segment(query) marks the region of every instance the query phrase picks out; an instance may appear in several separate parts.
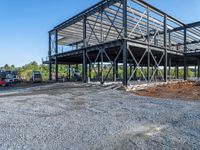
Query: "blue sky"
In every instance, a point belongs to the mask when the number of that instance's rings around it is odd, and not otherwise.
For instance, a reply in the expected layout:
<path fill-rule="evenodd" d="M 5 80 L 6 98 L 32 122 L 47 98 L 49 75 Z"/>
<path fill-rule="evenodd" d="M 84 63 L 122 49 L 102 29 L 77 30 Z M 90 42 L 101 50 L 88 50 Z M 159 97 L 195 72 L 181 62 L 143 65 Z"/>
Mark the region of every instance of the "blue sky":
<path fill-rule="evenodd" d="M 0 0 L 0 53 L 1 51 L 0 60 L 0 66 L 3 66 L 5 64 L 13 64 L 16 66 L 21 66 L 35 60 L 39 63 L 41 63 L 41 58 L 47 56 L 48 46 L 48 31 L 52 29 L 53 27 L 69 18 L 83 10 L 96 3 L 101 0 Z M 200 21 L 200 0 L 146 0 L 151 4 L 184 22 L 187 23 L 198 21 Z"/>

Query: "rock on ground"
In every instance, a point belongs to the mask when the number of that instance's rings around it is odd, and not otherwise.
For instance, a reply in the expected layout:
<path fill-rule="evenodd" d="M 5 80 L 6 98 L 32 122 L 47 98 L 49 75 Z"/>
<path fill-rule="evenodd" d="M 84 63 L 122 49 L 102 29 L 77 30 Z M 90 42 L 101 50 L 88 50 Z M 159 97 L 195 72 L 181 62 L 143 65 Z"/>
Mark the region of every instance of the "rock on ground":
<path fill-rule="evenodd" d="M 76 149 L 80 150 L 87 149 L 150 149 L 200 149 L 200 103 L 198 102 L 176 100 L 160 99 L 135 96 L 122 90 L 115 90 L 108 88 L 95 85 L 88 86 L 84 85 L 80 86 L 76 85 L 71 86 L 67 84 L 54 85 L 31 89 L 27 92 L 26 90 L 16 95 L 6 95 L 0 98 L 0 149 L 51 149 Z"/>

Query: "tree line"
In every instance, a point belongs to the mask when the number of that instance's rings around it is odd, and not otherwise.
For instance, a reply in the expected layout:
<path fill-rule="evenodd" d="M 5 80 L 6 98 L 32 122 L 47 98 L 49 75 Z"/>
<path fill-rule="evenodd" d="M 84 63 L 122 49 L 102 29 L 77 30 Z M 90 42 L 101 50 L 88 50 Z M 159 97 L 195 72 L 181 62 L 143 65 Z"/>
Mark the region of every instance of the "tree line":
<path fill-rule="evenodd" d="M 49 78 L 49 65 L 42 64 L 38 64 L 38 63 L 34 61 L 21 67 L 15 67 L 14 65 L 10 65 L 10 66 L 7 64 L 2 67 L 0 67 L 0 70 L 11 71 L 16 71 L 18 75 L 18 77 L 24 79 L 24 80 L 28 80 L 31 78 L 33 70 L 34 71 L 40 71 L 42 75 L 43 80 L 48 80 Z M 59 75 L 59 77 L 64 77 L 68 76 L 68 70 L 66 65 L 59 65 L 58 69 Z M 111 66 L 107 65 L 106 64 L 103 68 L 103 76 L 106 77 L 108 71 Z M 94 66 L 92 66 L 91 73 L 91 78 L 97 78 L 97 75 Z M 122 78 L 123 70 L 123 66 L 119 66 L 118 71 L 118 77 L 121 78 Z M 190 68 L 189 70 L 188 68 L 188 77 L 193 77 L 194 75 L 194 69 Z M 175 68 L 172 68 L 171 71 L 170 76 L 174 77 L 176 76 L 176 72 Z M 139 79 L 142 75 L 140 69 L 137 69 L 136 71 L 136 75 Z M 179 71 L 179 76 L 182 77 L 183 77 L 183 68 L 180 68 Z M 109 73 L 108 78 L 112 79 L 113 74 L 113 70 L 110 70 L 110 75 Z M 80 64 L 78 67 L 78 71 L 79 71 L 81 75 L 82 72 L 82 68 Z M 52 68 L 53 74 L 54 77 L 55 68 L 55 65 L 54 64 Z M 158 71 L 158 76 L 161 76 L 160 72 L 161 73 L 163 74 L 163 70 L 159 70 L 161 71 Z M 145 69 L 143 69 L 143 73 L 146 75 L 147 74 L 147 70 Z M 73 69 L 77 68 L 76 67 L 75 65 L 71 65 L 73 71 Z M 128 72 L 130 72 L 130 70 L 128 67 Z M 72 75 L 72 71 L 71 72 L 71 77 Z M 153 71 L 152 72 L 153 74 Z"/>
<path fill-rule="evenodd" d="M 34 61 L 21 67 L 16 67 L 13 65 L 9 65 L 7 64 L 2 67 L 0 67 L 0 70 L 7 71 L 16 71 L 17 73 L 18 78 L 20 78 L 24 80 L 29 80 L 31 78 L 33 70 L 34 71 L 40 71 L 42 73 L 42 77 L 44 80 L 48 80 L 48 65 L 46 65 L 40 64 L 40 65 L 36 62 Z"/>

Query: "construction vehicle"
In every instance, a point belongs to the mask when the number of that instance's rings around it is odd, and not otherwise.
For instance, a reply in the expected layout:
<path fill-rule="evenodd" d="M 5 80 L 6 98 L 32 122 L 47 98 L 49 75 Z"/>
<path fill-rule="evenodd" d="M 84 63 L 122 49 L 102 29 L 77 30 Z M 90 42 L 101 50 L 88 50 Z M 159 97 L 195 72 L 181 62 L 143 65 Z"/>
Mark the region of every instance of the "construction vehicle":
<path fill-rule="evenodd" d="M 38 71 L 34 71 L 33 70 L 32 75 L 30 79 L 30 82 L 34 83 L 38 83 L 42 82 L 42 74 Z"/>
<path fill-rule="evenodd" d="M 4 79 L 0 78 L 0 86 L 6 86 L 6 81 Z"/>

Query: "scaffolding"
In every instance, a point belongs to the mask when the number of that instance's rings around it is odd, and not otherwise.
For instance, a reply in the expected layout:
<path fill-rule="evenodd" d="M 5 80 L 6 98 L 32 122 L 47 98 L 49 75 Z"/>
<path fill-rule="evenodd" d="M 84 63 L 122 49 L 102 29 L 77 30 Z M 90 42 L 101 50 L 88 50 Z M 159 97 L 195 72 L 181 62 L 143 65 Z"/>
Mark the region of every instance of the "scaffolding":
<path fill-rule="evenodd" d="M 49 79 L 52 80 L 52 65 L 55 65 L 56 80 L 58 80 L 58 64 L 70 65 L 75 64 L 82 66 L 82 78 L 83 82 L 87 82 L 89 76 L 91 79 L 91 71 L 95 72 L 97 78 L 95 79 L 103 83 L 108 80 L 108 76 L 112 73 L 113 81 L 117 81 L 119 66 L 122 68 L 123 72 L 122 78 L 121 78 L 123 85 L 127 85 L 131 81 L 136 80 L 137 73 L 139 72 L 141 79 L 147 82 L 153 82 L 158 79 L 158 74 L 160 75 L 159 80 L 167 81 L 171 67 L 176 68 L 176 77 L 179 78 L 179 68 L 184 67 L 184 80 L 187 80 L 187 70 L 188 66 L 195 66 L 195 73 L 197 72 L 199 78 L 200 74 L 200 22 L 185 24 L 155 7 L 141 0 L 102 0 L 102 1 L 64 22 L 49 31 L 49 49 L 48 56 L 49 60 L 44 63 L 49 63 Z"/>

